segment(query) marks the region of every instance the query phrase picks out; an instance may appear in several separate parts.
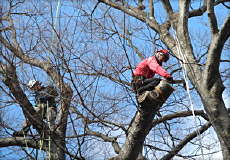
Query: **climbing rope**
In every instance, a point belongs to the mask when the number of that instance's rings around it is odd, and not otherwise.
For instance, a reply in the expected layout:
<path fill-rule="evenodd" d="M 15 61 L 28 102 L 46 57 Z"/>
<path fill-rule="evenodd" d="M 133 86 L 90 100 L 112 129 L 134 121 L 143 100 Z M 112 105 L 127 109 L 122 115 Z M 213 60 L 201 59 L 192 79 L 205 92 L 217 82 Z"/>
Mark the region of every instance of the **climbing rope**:
<path fill-rule="evenodd" d="M 27 154 L 29 154 L 29 149 L 26 137 L 24 130 L 22 130 L 25 143 L 26 144 Z M 30 159 L 30 158 L 29 157 L 29 159 Z"/>
<path fill-rule="evenodd" d="M 58 0 L 58 5 L 57 6 L 55 20 L 53 28 L 52 35 L 51 43 L 49 52 L 48 61 L 49 63 L 50 61 L 50 59 L 53 46 L 54 36 L 57 22 L 58 13 L 60 4 L 60 0 Z M 50 83 L 51 83 L 49 78 L 47 74 L 47 78 L 49 82 Z"/>
<path fill-rule="evenodd" d="M 180 45 L 179 39 L 177 37 L 176 32 L 177 31 L 173 30 L 173 34 L 176 41 L 176 47 L 180 57 L 179 58 L 183 61 L 180 61 L 180 63 L 182 67 L 182 71 L 184 79 L 186 84 L 186 88 L 188 95 L 191 108 L 194 121 L 196 128 L 196 132 L 199 140 L 199 144 L 201 149 L 202 158 L 204 159 L 204 156 L 202 144 L 201 136 L 197 123 L 196 115 L 195 114 L 193 105 L 192 100 L 190 93 L 188 81 L 188 77 L 185 65 L 186 60 L 187 60 L 185 56 L 185 54 L 183 54 L 182 49 Z"/>
<path fill-rule="evenodd" d="M 48 62 L 50 62 L 50 59 L 53 46 L 54 36 L 56 27 L 58 14 L 60 3 L 62 1 L 58 0 L 58 4 L 57 6 L 55 20 L 52 33 L 52 37 L 51 44 L 49 52 Z M 50 154 L 51 146 L 51 138 L 49 133 L 48 138 L 48 153 L 49 153 L 48 155 L 48 159 L 50 160 L 51 156 Z M 49 115 L 49 111 L 48 106 L 49 108 L 48 104 L 48 100 L 47 102 L 47 114 L 46 112 L 47 116 L 47 123 L 49 123 L 49 130 L 50 128 Z M 48 75 L 47 74 L 47 79 L 49 82 L 50 84 L 51 82 Z"/>
<path fill-rule="evenodd" d="M 41 139 L 39 141 L 39 148 L 40 152 L 39 155 L 39 159 L 42 160 L 42 156 L 41 158 L 42 152 L 43 143 L 44 135 L 44 124 L 42 128 L 43 128 L 42 134 L 41 132 L 42 136 L 41 134 Z M 42 107 L 42 114 L 41 112 L 42 119 L 43 121 L 44 115 L 43 117 L 44 113 L 44 104 L 42 104 L 44 103 L 40 104 L 40 102 L 39 102 L 39 106 L 38 106 L 36 107 Z M 43 105 L 41 106 L 40 105 L 41 105 Z"/>
<path fill-rule="evenodd" d="M 60 4 L 60 0 L 58 2 L 56 13 L 54 27 L 53 25 L 52 37 L 50 49 L 49 53 L 49 57 L 50 59 L 52 49 L 53 47 L 54 35 L 57 22 L 57 18 Z"/>
<path fill-rule="evenodd" d="M 47 122 L 49 126 L 50 131 L 51 129 L 50 121 L 49 112 L 49 103 L 47 100 L 47 113 L 46 111 L 47 118 Z M 50 157 L 51 145 L 51 141 L 50 132 L 49 134 L 48 141 L 49 153 L 48 151 L 49 155 L 48 153 L 48 159 L 50 160 L 51 155 Z M 52 110 L 52 109 L 51 108 L 51 110 Z M 51 112 L 51 114 L 52 114 L 52 113 Z"/>

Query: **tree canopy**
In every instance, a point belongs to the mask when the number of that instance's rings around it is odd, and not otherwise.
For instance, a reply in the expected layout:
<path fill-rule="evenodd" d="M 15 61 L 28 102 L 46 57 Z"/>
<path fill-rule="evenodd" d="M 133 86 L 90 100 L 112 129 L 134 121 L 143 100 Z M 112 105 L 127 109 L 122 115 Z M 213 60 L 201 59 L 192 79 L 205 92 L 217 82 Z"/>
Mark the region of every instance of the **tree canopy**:
<path fill-rule="evenodd" d="M 1 4 L 0 33 L 1 50 L 0 55 L 0 95 L 0 113 L 1 117 L 0 158 L 57 159 L 162 159 L 211 158 L 217 153 L 221 152 L 224 159 L 230 159 L 230 119 L 228 107 L 230 94 L 229 83 L 230 72 L 229 67 L 230 58 L 229 53 L 230 21 L 229 4 L 228 0 L 177 1 L 161 0 L 123 0 L 63 1 L 3 0 Z M 171 85 L 164 81 L 159 86 L 167 101 L 152 101 L 151 97 L 140 105 L 131 87 L 132 70 L 144 59 L 154 55 L 157 49 L 166 48 L 170 53 L 170 60 L 162 66 L 176 79 L 184 79 L 184 71 L 187 75 L 188 85 L 193 107 L 191 105 L 188 94 L 183 85 L 177 84 Z M 55 123 L 55 129 L 51 130 L 47 122 L 35 110 L 34 95 L 27 85 L 29 80 L 39 80 L 44 85 L 52 85 L 57 88 L 59 95 L 57 99 L 57 115 Z M 13 136 L 13 132 L 20 130 L 26 118 L 32 125 L 28 134 L 22 137 Z M 158 97 L 162 98 L 159 93 Z"/>

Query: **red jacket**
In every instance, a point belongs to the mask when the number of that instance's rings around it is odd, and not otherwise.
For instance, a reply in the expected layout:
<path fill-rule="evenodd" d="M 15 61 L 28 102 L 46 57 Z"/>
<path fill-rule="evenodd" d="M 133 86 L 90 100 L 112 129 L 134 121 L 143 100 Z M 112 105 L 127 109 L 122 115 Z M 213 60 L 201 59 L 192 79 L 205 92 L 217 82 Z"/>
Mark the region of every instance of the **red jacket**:
<path fill-rule="evenodd" d="M 166 70 L 161 67 L 158 63 L 155 57 L 153 56 L 151 57 L 150 57 L 142 61 L 136 68 L 133 72 L 133 75 L 136 76 L 142 76 L 148 78 L 153 78 L 155 74 L 156 73 L 163 77 L 167 79 L 168 77 L 172 77 L 166 72 Z"/>

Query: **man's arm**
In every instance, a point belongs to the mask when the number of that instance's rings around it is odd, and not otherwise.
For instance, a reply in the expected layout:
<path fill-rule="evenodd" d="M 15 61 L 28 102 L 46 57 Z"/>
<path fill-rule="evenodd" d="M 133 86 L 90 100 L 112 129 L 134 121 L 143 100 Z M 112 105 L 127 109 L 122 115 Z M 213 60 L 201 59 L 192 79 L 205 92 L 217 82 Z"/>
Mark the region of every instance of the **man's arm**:
<path fill-rule="evenodd" d="M 167 79 L 169 77 L 171 77 L 171 75 L 167 73 L 167 72 L 164 68 L 159 65 L 154 57 L 151 57 L 149 65 L 149 68 L 154 71 L 154 72 Z"/>
<path fill-rule="evenodd" d="M 171 77 L 171 75 L 167 73 L 167 71 L 159 65 L 156 67 L 156 68 L 155 72 L 161 76 L 167 79 L 169 77 Z"/>

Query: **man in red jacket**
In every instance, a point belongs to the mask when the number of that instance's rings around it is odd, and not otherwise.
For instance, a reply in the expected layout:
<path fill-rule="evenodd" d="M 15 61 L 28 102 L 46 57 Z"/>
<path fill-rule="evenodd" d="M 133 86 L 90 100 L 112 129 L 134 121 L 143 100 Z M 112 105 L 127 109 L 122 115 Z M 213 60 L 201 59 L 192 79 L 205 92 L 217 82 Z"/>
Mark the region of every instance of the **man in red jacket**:
<path fill-rule="evenodd" d="M 133 90 L 134 90 L 137 95 L 141 94 L 144 91 L 149 91 L 154 90 L 155 86 L 156 86 L 160 83 L 160 79 L 156 78 L 154 78 L 155 72 L 169 81 L 173 81 L 173 77 L 169 74 L 167 73 L 165 69 L 161 67 L 163 62 L 167 62 L 169 59 L 169 55 L 168 51 L 164 49 L 159 49 L 161 50 L 158 50 L 156 55 L 143 60 L 136 68 L 133 72 L 132 78 L 132 82 L 131 82 Z"/>

